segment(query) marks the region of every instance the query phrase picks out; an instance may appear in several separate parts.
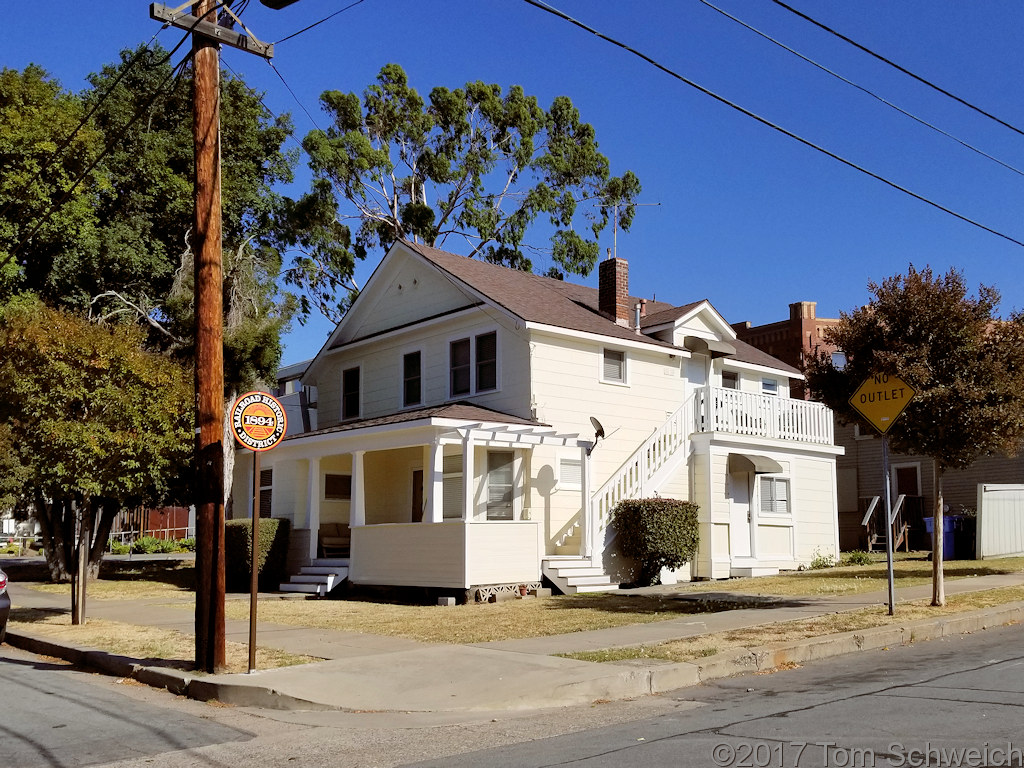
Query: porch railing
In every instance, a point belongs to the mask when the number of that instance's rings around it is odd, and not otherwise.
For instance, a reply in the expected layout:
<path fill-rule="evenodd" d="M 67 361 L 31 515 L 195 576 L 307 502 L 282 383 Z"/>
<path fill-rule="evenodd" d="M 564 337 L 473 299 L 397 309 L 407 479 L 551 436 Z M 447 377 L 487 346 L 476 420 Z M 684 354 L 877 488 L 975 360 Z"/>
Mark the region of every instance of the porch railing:
<path fill-rule="evenodd" d="M 772 438 L 827 445 L 833 444 L 834 432 L 832 411 L 821 403 L 709 386 L 697 391 L 694 400 L 694 432 L 722 432 L 757 437 Z"/>

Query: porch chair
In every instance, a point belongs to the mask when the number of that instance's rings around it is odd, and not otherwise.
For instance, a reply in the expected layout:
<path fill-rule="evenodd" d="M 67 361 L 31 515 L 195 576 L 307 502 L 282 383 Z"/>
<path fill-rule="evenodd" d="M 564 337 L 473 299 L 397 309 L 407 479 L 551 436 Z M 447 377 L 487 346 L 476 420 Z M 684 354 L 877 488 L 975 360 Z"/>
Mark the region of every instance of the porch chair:
<path fill-rule="evenodd" d="M 319 540 L 319 548 L 321 555 L 326 558 L 346 558 L 350 556 L 350 550 L 351 532 L 348 524 L 342 523 L 325 523 L 320 525 L 318 536 Z"/>

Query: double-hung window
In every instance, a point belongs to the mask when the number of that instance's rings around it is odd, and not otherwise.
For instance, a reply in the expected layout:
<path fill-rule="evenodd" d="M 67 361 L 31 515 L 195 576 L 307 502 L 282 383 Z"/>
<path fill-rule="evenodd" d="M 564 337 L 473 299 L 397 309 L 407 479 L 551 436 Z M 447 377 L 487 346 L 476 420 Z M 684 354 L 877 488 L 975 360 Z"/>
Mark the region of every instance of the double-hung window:
<path fill-rule="evenodd" d="M 760 483 L 760 511 L 762 515 L 771 515 L 778 516 L 791 514 L 789 480 L 785 478 L 762 476 L 758 479 Z"/>
<path fill-rule="evenodd" d="M 514 474 L 514 451 L 490 451 L 487 455 L 487 490 L 486 519 L 491 520 L 512 520 L 514 516 L 513 506 Z"/>
<path fill-rule="evenodd" d="M 498 386 L 497 333 L 493 331 L 470 338 L 459 339 L 450 343 L 450 372 L 449 393 L 453 397 L 495 390 Z"/>
<path fill-rule="evenodd" d="M 360 414 L 360 367 L 354 367 L 342 371 L 342 390 L 341 394 L 342 406 L 341 419 L 346 420 L 358 418 Z"/>
<path fill-rule="evenodd" d="M 420 350 L 414 352 L 406 353 L 403 357 L 403 406 L 407 407 L 422 404 L 422 379 L 421 356 Z"/>

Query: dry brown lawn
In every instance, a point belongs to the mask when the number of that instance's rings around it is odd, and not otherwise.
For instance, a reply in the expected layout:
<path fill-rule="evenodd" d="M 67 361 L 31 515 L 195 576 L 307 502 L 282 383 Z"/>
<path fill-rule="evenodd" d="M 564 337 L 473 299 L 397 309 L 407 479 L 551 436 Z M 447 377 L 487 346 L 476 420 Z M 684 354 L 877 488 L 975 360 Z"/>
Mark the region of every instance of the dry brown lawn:
<path fill-rule="evenodd" d="M 949 596 L 944 607 L 931 607 L 929 599 L 899 603 L 893 616 L 888 615 L 887 605 L 828 615 L 815 618 L 757 626 L 733 631 L 696 636 L 660 644 L 633 648 L 620 648 L 560 655 L 581 660 L 603 662 L 643 658 L 655 658 L 679 662 L 690 661 L 736 648 L 744 648 L 883 626 L 900 625 L 920 619 L 937 618 L 1024 600 L 1024 585 Z"/>
<path fill-rule="evenodd" d="M 72 625 L 68 613 L 33 609 L 13 608 L 8 625 L 10 631 L 46 637 L 58 641 L 102 650 L 134 659 L 144 664 L 191 670 L 195 651 L 194 636 L 175 631 L 99 619 L 88 619 L 85 625 Z M 288 653 L 277 649 L 257 646 L 256 665 L 259 670 L 320 661 L 316 658 Z M 248 645 L 228 641 L 226 645 L 227 672 L 242 673 L 248 670 Z"/>

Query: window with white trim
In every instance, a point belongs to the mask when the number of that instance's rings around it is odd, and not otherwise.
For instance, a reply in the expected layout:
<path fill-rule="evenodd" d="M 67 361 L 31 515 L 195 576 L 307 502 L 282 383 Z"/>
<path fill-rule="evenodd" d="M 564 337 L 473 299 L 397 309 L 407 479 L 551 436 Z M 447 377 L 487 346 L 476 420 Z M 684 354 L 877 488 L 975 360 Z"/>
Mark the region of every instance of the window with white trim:
<path fill-rule="evenodd" d="M 496 331 L 490 331 L 471 338 L 467 337 L 450 342 L 450 371 L 449 392 L 452 397 L 496 390 L 498 386 L 498 348 Z"/>
<path fill-rule="evenodd" d="M 514 451 L 487 451 L 487 469 L 486 520 L 512 520 L 514 516 L 513 504 L 514 492 Z"/>
<path fill-rule="evenodd" d="M 403 355 L 403 406 L 407 407 L 422 404 L 422 381 L 421 352 L 417 350 Z"/>
<path fill-rule="evenodd" d="M 358 418 L 360 414 L 360 369 L 359 366 L 347 369 L 342 372 L 342 390 L 341 394 L 342 406 L 341 420 L 346 420 Z"/>
<path fill-rule="evenodd" d="M 578 489 L 582 488 L 583 478 L 583 461 L 578 458 L 560 458 L 559 463 L 559 484 L 561 488 L 568 489 Z"/>
<path fill-rule="evenodd" d="M 617 383 L 626 383 L 626 355 L 624 351 L 611 349 L 604 349 L 602 363 L 602 380 L 606 382 Z"/>
<path fill-rule="evenodd" d="M 738 381 L 738 374 L 734 371 L 723 371 L 721 375 L 722 377 L 722 388 L 731 389 L 735 390 L 739 388 Z"/>
<path fill-rule="evenodd" d="M 352 476 L 343 474 L 333 474 L 329 473 L 325 474 L 324 495 L 324 499 L 330 501 L 350 501 L 352 488 Z"/>
<path fill-rule="evenodd" d="M 272 511 L 273 468 L 267 468 L 260 471 L 259 512 L 258 516 L 261 518 L 270 518 Z"/>
<path fill-rule="evenodd" d="M 464 505 L 463 488 L 462 456 L 457 454 L 443 456 L 442 481 L 442 506 L 444 519 L 462 519 Z"/>
<path fill-rule="evenodd" d="M 775 516 L 787 515 L 791 514 L 790 499 L 790 484 L 787 478 L 760 476 L 759 481 L 760 503 L 759 509 L 762 515 Z"/>
<path fill-rule="evenodd" d="M 762 378 L 762 394 L 774 396 L 779 396 L 779 384 L 778 380 L 771 378 Z"/>

